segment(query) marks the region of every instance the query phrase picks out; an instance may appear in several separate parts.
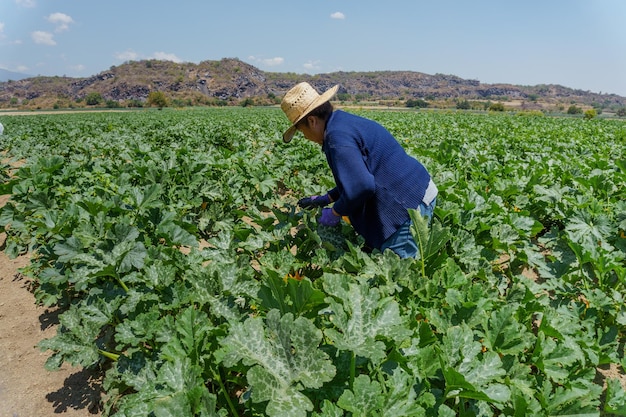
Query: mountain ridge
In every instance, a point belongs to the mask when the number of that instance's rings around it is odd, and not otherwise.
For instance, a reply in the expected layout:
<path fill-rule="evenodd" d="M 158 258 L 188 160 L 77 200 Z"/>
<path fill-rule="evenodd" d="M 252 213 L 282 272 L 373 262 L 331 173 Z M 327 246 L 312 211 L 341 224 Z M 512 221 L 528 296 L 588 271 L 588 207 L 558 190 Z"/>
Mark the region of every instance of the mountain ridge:
<path fill-rule="evenodd" d="M 31 75 L 12 71 L 2 68 L 0 68 L 0 82 L 5 82 L 11 80 L 19 80 L 23 79 L 30 78 L 33 76 Z"/>
<path fill-rule="evenodd" d="M 544 84 L 529 86 L 499 83 L 488 84 L 472 79 L 464 79 L 455 75 L 437 74 L 432 75 L 414 71 L 334 72 L 314 75 L 263 71 L 236 58 L 224 58 L 218 61 L 203 61 L 197 64 L 154 60 L 130 61 L 88 77 L 40 76 L 0 82 L 0 108 L 21 107 L 49 108 L 54 106 L 71 107 L 76 103 L 82 103 L 89 94 L 98 93 L 105 101 L 126 104 L 130 102 L 144 102 L 152 91 L 161 91 L 170 99 L 182 105 L 236 105 L 244 102 L 261 105 L 276 104 L 286 91 L 298 82 L 307 81 L 320 92 L 339 84 L 338 98 L 347 101 L 395 101 L 418 100 L 449 102 L 464 100 L 481 101 L 506 101 L 515 100 L 525 102 L 531 107 L 539 101 L 548 105 L 562 105 L 577 104 L 604 108 L 626 106 L 626 98 L 615 94 L 602 94 L 570 88 L 555 84 Z"/>

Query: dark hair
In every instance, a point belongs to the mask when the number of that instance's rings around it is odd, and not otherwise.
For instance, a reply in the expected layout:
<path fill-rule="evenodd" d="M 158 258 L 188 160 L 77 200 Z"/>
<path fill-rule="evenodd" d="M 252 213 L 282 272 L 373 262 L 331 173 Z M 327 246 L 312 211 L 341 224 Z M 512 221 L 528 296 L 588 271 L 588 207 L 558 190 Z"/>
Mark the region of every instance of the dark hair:
<path fill-rule="evenodd" d="M 321 119 L 325 123 L 327 122 L 331 115 L 334 109 L 330 101 L 325 102 L 308 113 L 295 125 L 298 127 L 302 124 L 306 123 L 307 118 L 310 116 L 315 116 Z"/>

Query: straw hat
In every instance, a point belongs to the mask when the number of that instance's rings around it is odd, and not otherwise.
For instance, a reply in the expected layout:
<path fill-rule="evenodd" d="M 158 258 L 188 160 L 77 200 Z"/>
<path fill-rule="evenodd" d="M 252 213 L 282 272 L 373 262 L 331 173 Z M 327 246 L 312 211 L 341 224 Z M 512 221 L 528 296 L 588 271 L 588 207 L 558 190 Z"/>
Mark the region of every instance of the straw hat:
<path fill-rule="evenodd" d="M 332 98 L 336 93 L 339 86 L 336 85 L 320 95 L 311 85 L 306 82 L 301 82 L 287 92 L 281 103 L 281 108 L 291 122 L 291 126 L 283 135 L 283 140 L 286 144 L 291 141 L 296 131 L 295 125 L 314 109 Z"/>

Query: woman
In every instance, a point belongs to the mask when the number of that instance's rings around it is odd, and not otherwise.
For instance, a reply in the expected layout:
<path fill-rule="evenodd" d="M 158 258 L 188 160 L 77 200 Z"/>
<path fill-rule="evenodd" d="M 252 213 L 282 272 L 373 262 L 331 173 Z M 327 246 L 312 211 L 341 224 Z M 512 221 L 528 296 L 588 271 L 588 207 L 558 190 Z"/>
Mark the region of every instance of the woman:
<path fill-rule="evenodd" d="M 297 85 L 287 92 L 281 103 L 281 108 L 293 125 L 282 135 L 285 142 L 290 142 L 297 130 L 301 131 L 307 139 L 321 145 L 337 185 L 325 195 L 303 198 L 297 203 L 304 208 L 323 207 L 320 223 L 327 226 L 338 225 L 342 216 L 347 216 L 357 233 L 364 237 L 367 246 L 381 250 L 391 249 L 401 257 L 415 257 L 418 249 L 410 231 L 411 224 L 408 209 L 419 209 L 423 216 L 432 217 L 438 190 L 425 167 L 414 158 L 408 155 L 388 130 L 374 121 L 339 110 L 334 110 L 330 100 L 338 90 L 337 85 L 320 95 L 308 83 L 304 82 Z M 325 207 L 334 203 L 332 208 Z"/>

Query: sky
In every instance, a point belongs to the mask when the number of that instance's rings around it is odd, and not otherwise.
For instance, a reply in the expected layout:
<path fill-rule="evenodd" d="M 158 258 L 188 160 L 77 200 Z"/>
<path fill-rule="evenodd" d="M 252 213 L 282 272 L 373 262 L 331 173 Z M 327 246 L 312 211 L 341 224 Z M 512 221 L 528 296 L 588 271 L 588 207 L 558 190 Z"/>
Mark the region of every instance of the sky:
<path fill-rule="evenodd" d="M 156 59 L 195 63 L 226 58 L 237 58 L 264 71 L 318 74 L 339 71 L 407 70 L 433 74 L 449 74 L 486 83 L 507 83 L 521 85 L 556 84 L 597 93 L 613 93 L 626 97 L 626 0 L 429 0 L 315 0 L 205 0 L 201 1 L 129 0 L 0 0 L 0 68 L 31 75 L 61 75 L 86 78 L 131 60 Z"/>

